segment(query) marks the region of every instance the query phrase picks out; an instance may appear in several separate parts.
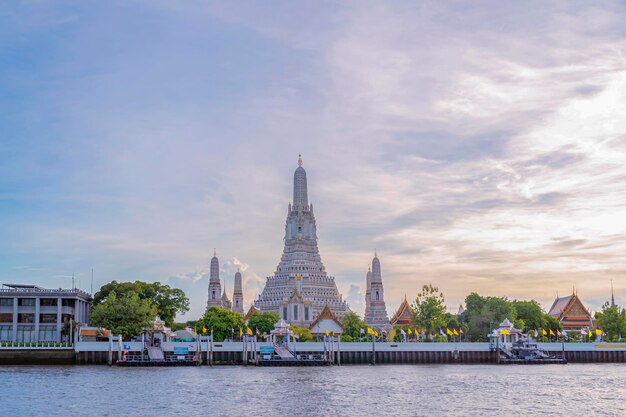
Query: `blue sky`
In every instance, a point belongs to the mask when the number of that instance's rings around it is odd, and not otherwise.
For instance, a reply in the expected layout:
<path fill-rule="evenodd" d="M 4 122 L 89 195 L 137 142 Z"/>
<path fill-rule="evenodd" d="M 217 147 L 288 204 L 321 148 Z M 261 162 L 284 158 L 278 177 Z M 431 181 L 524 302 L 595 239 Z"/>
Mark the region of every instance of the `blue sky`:
<path fill-rule="evenodd" d="M 429 281 L 443 289 L 451 311 L 471 292 L 539 300 L 547 309 L 556 293 L 568 294 L 573 288 L 595 310 L 608 298 L 612 278 L 618 301 L 626 297 L 626 54 L 626 6 L 620 2 L 377 2 L 182 2 L 153 0 L 120 2 L 13 1 L 0 4 L 0 282 L 28 282 L 50 287 L 68 287 L 73 273 L 83 289 L 89 290 L 90 270 L 95 269 L 95 288 L 111 280 L 156 280 L 185 289 L 192 301 L 190 320 L 204 311 L 209 260 L 216 247 L 229 292 L 237 265 L 243 270 L 245 301 L 248 305 L 279 262 L 284 224 L 298 152 L 302 153 L 309 180 L 309 196 L 315 207 L 321 256 L 352 308 L 362 313 L 365 275 L 375 247 L 381 258 L 389 314 L 393 313 L 405 294 L 410 298 Z"/>

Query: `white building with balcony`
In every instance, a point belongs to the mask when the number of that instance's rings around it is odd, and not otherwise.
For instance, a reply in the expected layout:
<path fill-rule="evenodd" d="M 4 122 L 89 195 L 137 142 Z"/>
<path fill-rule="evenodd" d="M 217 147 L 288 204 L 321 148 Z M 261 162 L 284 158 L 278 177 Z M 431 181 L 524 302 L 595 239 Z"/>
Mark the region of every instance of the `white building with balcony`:
<path fill-rule="evenodd" d="M 10 284 L 3 284 L 0 290 L 0 342 L 60 342 L 69 341 L 70 335 L 69 323 L 73 320 L 78 324 L 86 324 L 88 319 L 93 299 L 91 295 L 79 289 L 47 289 L 34 285 Z"/>

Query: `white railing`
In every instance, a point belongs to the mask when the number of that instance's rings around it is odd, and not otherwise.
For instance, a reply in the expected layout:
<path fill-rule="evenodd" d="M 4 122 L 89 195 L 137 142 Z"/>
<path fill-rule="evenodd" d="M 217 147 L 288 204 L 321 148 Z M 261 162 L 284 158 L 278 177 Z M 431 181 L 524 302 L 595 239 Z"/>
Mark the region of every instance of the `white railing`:
<path fill-rule="evenodd" d="M 21 350 L 38 349 L 73 349 L 73 345 L 71 343 L 47 342 L 0 342 L 0 350 L 13 350 L 17 349 Z"/>

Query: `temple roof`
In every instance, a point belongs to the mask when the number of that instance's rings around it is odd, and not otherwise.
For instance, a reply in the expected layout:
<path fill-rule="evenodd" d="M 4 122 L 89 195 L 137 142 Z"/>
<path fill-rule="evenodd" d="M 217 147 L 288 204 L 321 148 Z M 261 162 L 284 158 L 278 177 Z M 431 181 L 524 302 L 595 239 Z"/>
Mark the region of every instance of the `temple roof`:
<path fill-rule="evenodd" d="M 334 314 L 333 314 L 328 305 L 325 305 L 324 309 L 322 311 L 315 321 L 311 324 L 310 329 L 314 328 L 318 323 L 319 321 L 324 320 L 331 320 L 333 321 L 339 326 L 343 329 L 343 325 L 339 322 Z"/>
<path fill-rule="evenodd" d="M 260 310 L 254 307 L 256 306 L 252 305 L 251 304 L 250 308 L 244 317 L 244 321 L 247 321 L 250 317 L 250 316 L 256 312 L 256 313 L 260 313 Z"/>
<path fill-rule="evenodd" d="M 398 323 L 402 318 L 402 321 L 406 321 L 409 316 L 412 320 L 413 315 L 412 311 L 408 302 L 406 296 L 405 296 L 403 301 L 398 309 L 394 314 L 390 321 L 390 325 L 401 324 L 408 324 L 406 323 Z"/>
<path fill-rule="evenodd" d="M 573 309 L 575 305 L 578 305 L 578 309 L 582 314 L 586 316 L 591 317 L 591 315 L 582 302 L 575 293 L 565 297 L 557 297 L 554 302 L 548 313 L 551 316 L 559 319 L 566 315 Z"/>

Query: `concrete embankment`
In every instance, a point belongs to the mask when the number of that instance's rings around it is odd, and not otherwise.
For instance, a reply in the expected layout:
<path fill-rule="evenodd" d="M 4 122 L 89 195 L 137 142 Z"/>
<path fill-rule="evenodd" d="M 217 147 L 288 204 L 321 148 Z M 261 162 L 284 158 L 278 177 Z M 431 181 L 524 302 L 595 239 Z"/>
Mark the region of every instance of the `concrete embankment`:
<path fill-rule="evenodd" d="M 485 343 L 375 343 L 325 343 L 306 342 L 296 344 L 291 348 L 301 355 L 332 355 L 335 363 L 343 365 L 358 364 L 485 364 L 498 363 L 498 354 Z M 0 365 L 15 364 L 115 364 L 123 350 L 136 353 L 141 351 L 142 342 L 78 342 L 73 349 L 25 349 L 0 349 Z M 246 348 L 242 342 L 216 342 L 212 344 L 204 338 L 200 343 L 192 342 L 164 343 L 162 347 L 165 352 L 173 352 L 175 347 L 186 347 L 191 352 L 200 352 L 203 366 L 209 363 L 217 365 L 240 365 L 244 363 L 245 351 L 250 359 L 254 350 L 272 344 L 260 342 L 248 343 Z M 539 344 L 539 348 L 549 352 L 562 353 L 569 363 L 626 363 L 626 343 L 546 343 Z"/>
<path fill-rule="evenodd" d="M 0 349 L 0 365 L 63 365 L 74 364 L 76 361 L 76 354 L 73 348 L 59 349 L 44 349 L 40 348 L 36 349 L 6 349 Z"/>

